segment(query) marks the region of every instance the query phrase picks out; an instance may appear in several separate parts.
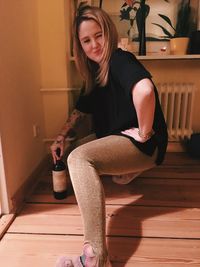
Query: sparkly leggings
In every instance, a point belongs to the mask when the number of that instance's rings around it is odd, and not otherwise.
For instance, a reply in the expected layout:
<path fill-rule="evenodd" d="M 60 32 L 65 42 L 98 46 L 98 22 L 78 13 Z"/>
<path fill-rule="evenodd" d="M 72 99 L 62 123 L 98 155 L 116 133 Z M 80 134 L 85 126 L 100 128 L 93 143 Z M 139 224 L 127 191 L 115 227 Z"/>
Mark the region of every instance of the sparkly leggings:
<path fill-rule="evenodd" d="M 79 141 L 78 147 L 71 152 L 68 157 L 68 166 L 71 179 L 75 194 L 82 217 L 83 221 L 85 242 L 89 242 L 100 259 L 100 262 L 105 262 L 107 257 L 105 225 L 105 202 L 104 191 L 100 177 L 100 175 L 116 175 L 139 172 L 149 169 L 155 166 L 156 151 L 152 157 L 146 155 L 137 149 L 128 138 L 121 136 L 111 135 L 100 139 L 96 139 L 95 135 L 91 135 Z"/>

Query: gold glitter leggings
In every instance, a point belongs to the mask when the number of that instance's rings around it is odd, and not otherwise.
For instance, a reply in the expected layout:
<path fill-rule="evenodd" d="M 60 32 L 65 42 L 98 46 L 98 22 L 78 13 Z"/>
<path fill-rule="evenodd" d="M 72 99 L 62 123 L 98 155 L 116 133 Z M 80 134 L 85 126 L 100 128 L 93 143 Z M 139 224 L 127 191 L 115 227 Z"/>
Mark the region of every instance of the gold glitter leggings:
<path fill-rule="evenodd" d="M 105 202 L 104 191 L 100 177 L 100 175 L 116 175 L 139 172 L 149 169 L 155 166 L 156 151 L 152 157 L 151 157 L 144 154 L 135 147 L 128 138 L 121 136 L 111 135 L 100 139 L 96 139 L 95 135 L 91 135 L 78 142 L 79 146 L 70 153 L 68 157 L 68 166 L 71 179 L 75 194 L 82 217 L 84 229 L 84 238 L 85 242 L 89 242 L 100 259 L 100 262 L 105 262 L 107 256 L 105 226 Z"/>

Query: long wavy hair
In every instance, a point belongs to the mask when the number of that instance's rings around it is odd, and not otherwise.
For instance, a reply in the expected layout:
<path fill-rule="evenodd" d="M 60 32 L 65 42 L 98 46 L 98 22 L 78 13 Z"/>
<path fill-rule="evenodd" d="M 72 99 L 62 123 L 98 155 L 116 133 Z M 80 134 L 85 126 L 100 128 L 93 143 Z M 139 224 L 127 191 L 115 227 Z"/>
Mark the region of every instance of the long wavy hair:
<path fill-rule="evenodd" d="M 74 17 L 73 30 L 74 37 L 73 40 L 73 51 L 74 53 L 76 66 L 84 81 L 85 93 L 88 94 L 97 83 L 100 86 L 105 86 L 108 80 L 109 64 L 110 59 L 112 54 L 117 48 L 118 40 L 118 36 L 116 28 L 114 24 L 107 13 L 103 10 L 97 7 L 91 6 L 81 3 L 78 8 Z M 97 75 L 95 75 L 94 70 L 94 63 L 86 55 L 82 48 L 79 38 L 79 29 L 82 22 L 87 20 L 93 20 L 100 26 L 104 40 L 104 47 L 101 61 L 99 64 Z"/>

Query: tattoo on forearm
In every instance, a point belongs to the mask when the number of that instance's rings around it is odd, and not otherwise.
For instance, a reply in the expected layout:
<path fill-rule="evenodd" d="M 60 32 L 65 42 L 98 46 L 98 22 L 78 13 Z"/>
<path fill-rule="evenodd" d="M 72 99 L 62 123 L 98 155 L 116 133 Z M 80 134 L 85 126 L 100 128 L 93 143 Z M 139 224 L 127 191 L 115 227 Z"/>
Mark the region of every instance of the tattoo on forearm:
<path fill-rule="evenodd" d="M 69 128 L 73 128 L 75 127 L 79 124 L 80 120 L 81 122 L 84 116 L 85 118 L 85 114 L 75 109 L 70 116 L 67 121 L 67 124 L 71 127 Z"/>
<path fill-rule="evenodd" d="M 62 129 L 62 131 L 60 132 L 64 133 L 64 135 L 68 132 L 69 132 L 70 129 L 73 129 L 77 127 L 85 116 L 87 115 L 75 109 L 73 111 L 66 122 L 66 123 Z"/>

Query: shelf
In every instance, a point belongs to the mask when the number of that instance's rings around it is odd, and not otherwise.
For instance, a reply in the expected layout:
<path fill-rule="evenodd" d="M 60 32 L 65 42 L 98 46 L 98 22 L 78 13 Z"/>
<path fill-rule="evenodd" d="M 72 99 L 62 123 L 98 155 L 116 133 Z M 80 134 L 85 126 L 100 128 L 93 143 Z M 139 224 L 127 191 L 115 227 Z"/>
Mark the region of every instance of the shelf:
<path fill-rule="evenodd" d="M 142 60 L 189 60 L 200 59 L 200 55 L 149 55 L 145 56 L 137 56 L 136 55 L 137 59 Z M 70 57 L 70 61 L 74 61 L 74 57 Z"/>
<path fill-rule="evenodd" d="M 140 60 L 189 60 L 200 59 L 200 55 L 149 55 L 145 56 L 135 56 Z"/>

